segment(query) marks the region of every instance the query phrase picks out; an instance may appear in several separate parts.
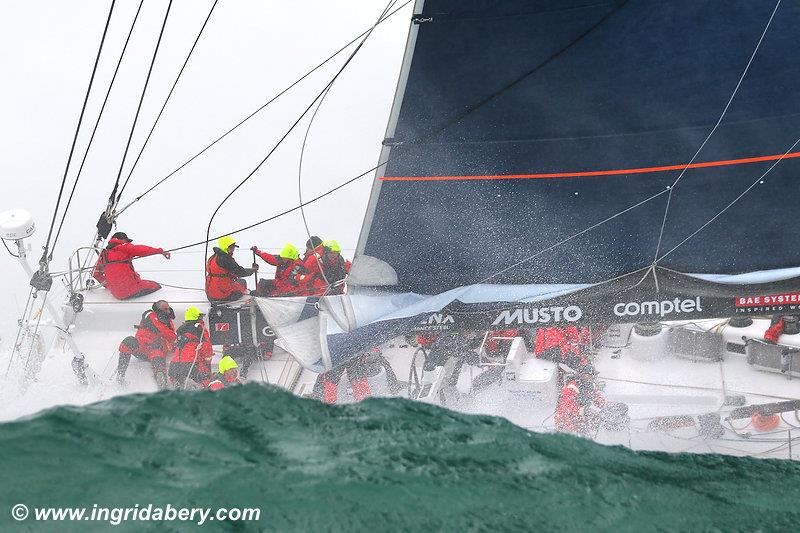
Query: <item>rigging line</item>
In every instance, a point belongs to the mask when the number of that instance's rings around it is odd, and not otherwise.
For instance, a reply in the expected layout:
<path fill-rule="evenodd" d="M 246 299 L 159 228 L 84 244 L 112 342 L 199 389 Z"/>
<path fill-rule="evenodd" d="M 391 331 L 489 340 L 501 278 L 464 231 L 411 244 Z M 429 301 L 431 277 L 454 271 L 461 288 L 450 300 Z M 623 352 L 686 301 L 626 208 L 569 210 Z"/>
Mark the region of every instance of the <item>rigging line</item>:
<path fill-rule="evenodd" d="M 223 236 L 248 230 L 276 219 L 284 216 L 300 209 L 301 206 L 297 205 L 260 221 L 251 224 L 219 235 L 210 239 L 176 247 L 164 251 L 171 252 L 178 251 L 206 244 Z M 303 206 L 309 205 L 316 202 L 374 172 L 381 167 L 387 164 L 387 160 L 346 181 L 331 189 L 303 203 Z"/>
<path fill-rule="evenodd" d="M 308 237 L 308 242 L 312 244 L 311 239 L 312 237 L 303 205 L 302 194 L 302 167 L 305 148 L 312 124 L 326 96 L 329 95 L 330 85 L 325 91 L 322 97 L 319 101 L 311 117 L 304 136 L 299 159 L 298 170 L 298 198 L 300 209 L 301 218 Z M 324 282 L 326 286 L 326 293 L 330 285 L 326 275 L 322 259 L 316 253 L 313 249 L 312 252 L 315 256 Z"/>
<path fill-rule="evenodd" d="M 196 37 L 192 46 L 157 116 L 123 184 L 115 201 L 115 205 L 119 204 L 120 199 L 156 127 L 176 87 L 201 37 L 219 0 L 215 0 L 210 9 L 206 18 Z"/>
<path fill-rule="evenodd" d="M 125 162 L 132 140 L 151 76 L 163 36 L 170 12 L 174 0 L 170 0 L 166 10 L 164 18 L 153 54 L 137 108 L 123 155 L 115 182 L 113 189 L 109 198 L 106 214 L 110 214 L 114 206 L 114 202 Z"/>
<path fill-rule="evenodd" d="M 122 62 L 141 10 L 144 0 L 141 0 L 127 36 L 104 99 L 80 165 L 68 199 L 54 240 L 57 242 L 61 232 L 67 213 L 75 192 L 90 150 L 113 87 Z"/>
<path fill-rule="evenodd" d="M 723 214 L 731 207 L 754 188 L 761 180 L 781 162 L 782 158 L 777 160 L 762 174 L 749 186 L 724 208 L 696 230 L 667 252 L 656 259 L 657 262 L 666 257 L 699 233 Z M 788 153 L 800 143 L 800 138 L 798 138 L 786 153 Z"/>
<path fill-rule="evenodd" d="M 214 146 L 230 134 L 263 110 L 272 103 L 329 62 L 364 36 L 370 29 L 363 32 L 350 41 L 335 52 L 278 93 L 261 106 L 228 130 L 204 148 L 157 182 L 134 199 L 117 212 L 118 216 L 155 189 Z M 387 15 L 381 22 L 385 21 L 411 3 L 412 0 L 408 0 L 399 7 Z"/>
<path fill-rule="evenodd" d="M 669 190 L 665 189 L 602 220 L 580 231 L 571 235 L 552 245 L 544 249 L 538 251 L 532 255 L 517 262 L 495 273 L 476 283 L 481 284 L 505 272 L 531 260 L 540 255 L 566 243 L 616 218 L 668 192 Z"/>
<path fill-rule="evenodd" d="M 505 87 L 466 109 L 462 114 L 452 119 L 433 131 L 407 143 L 425 141 L 474 112 L 527 77 L 533 74 L 584 38 L 627 4 L 629 0 L 625 0 L 594 25 L 566 46 L 532 69 L 521 77 L 513 81 Z M 315 202 L 331 194 L 386 165 L 390 162 L 402 156 L 402 153 L 398 153 L 364 172 L 310 200 L 301 204 L 305 206 Z M 271 217 L 227 233 L 220 236 L 247 230 L 273 220 L 300 209 L 300 206 L 296 206 Z M 206 244 L 212 240 L 206 235 L 207 240 L 177 247 L 167 251 L 181 250 L 200 245 Z M 165 178 L 125 207 L 119 214 L 147 193 L 173 174 Z M 406 2 L 387 16 L 387 19 L 410 2 Z M 668 191 L 664 190 L 659 195 Z M 368 32 L 365 31 L 362 36 Z"/>
<path fill-rule="evenodd" d="M 360 50 L 371 32 L 368 32 L 366 36 L 359 44 L 323 89 L 316 96 L 289 128 L 250 173 L 242 180 L 226 195 L 213 212 L 210 218 L 207 226 L 204 258 L 208 256 L 208 246 L 211 225 L 215 217 L 229 198 L 255 174 L 272 155 L 322 96 L 327 92 L 336 80 L 344 71 Z"/>
<path fill-rule="evenodd" d="M 25 368 L 26 372 L 29 367 L 30 360 L 34 347 L 36 341 L 41 320 L 43 315 L 44 315 L 47 298 L 51 292 L 46 291 L 44 295 L 42 305 L 39 312 L 33 334 L 31 338 L 31 341 L 29 349 L 24 368 Z"/>
<path fill-rule="evenodd" d="M 7 378 L 12 364 L 19 347 L 19 340 L 23 328 L 23 324 L 27 319 L 28 311 L 34 289 L 31 286 L 23 312 L 22 317 L 19 322 L 17 332 L 12 350 L 4 377 L 5 380 Z"/>
<path fill-rule="evenodd" d="M 662 242 L 671 201 L 674 188 L 682 178 L 691 164 L 693 163 L 720 125 L 730 107 L 754 60 L 781 3 L 781 0 L 777 0 L 776 4 L 749 59 L 749 60 L 719 118 L 714 126 L 690 160 L 670 186 L 658 239 L 655 253 L 653 259 L 653 266 L 657 263 L 659 259 L 660 246 Z"/>
<path fill-rule="evenodd" d="M 298 192 L 298 198 L 302 220 L 309 242 L 311 241 L 311 233 L 303 205 L 302 184 L 302 169 L 305 150 L 312 125 L 324 101 L 333 85 L 326 88 L 322 96 L 319 100 L 307 126 L 303 140 L 300 153 L 298 167 L 298 178 L 297 182 Z M 396 4 L 397 0 L 390 0 L 376 22 L 370 29 L 364 37 L 358 48 L 353 53 L 355 54 L 362 45 L 370 36 L 377 26 L 391 9 Z M 327 293 L 330 283 L 325 273 L 325 269 L 321 258 L 317 257 L 317 260 L 323 280 L 327 288 L 325 292 Z"/>
<path fill-rule="evenodd" d="M 96 57 L 90 78 L 82 107 L 65 168 L 52 219 L 40 263 L 42 270 L 46 270 L 48 261 L 52 258 L 52 251 L 50 251 L 50 242 L 67 178 L 68 173 L 86 109 L 97 69 L 112 16 L 116 0 L 112 0 Z M 54 241 L 53 249 L 56 243 Z"/>
<path fill-rule="evenodd" d="M 12 257 L 19 258 L 19 255 L 18 255 L 11 251 L 4 239 L 0 239 L 1 240 L 2 240 L 3 245 L 8 252 Z"/>

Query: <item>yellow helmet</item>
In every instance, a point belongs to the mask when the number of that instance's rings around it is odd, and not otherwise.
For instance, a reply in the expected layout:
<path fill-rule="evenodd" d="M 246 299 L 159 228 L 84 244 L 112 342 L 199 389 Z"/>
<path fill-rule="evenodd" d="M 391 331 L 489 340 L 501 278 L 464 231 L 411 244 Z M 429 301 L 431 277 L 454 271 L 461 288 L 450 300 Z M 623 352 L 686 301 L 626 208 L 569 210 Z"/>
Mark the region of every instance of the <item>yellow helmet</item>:
<path fill-rule="evenodd" d="M 337 240 L 328 240 L 323 242 L 323 246 L 329 250 L 335 252 L 341 252 L 341 247 Z"/>
<path fill-rule="evenodd" d="M 236 241 L 230 236 L 225 236 L 218 239 L 218 247 L 222 250 L 226 252 L 231 245 L 236 245 Z"/>
<path fill-rule="evenodd" d="M 279 255 L 281 258 L 295 260 L 299 258 L 299 252 L 296 247 L 292 244 L 289 243 L 284 246 Z"/>
<path fill-rule="evenodd" d="M 198 320 L 203 313 L 197 308 L 193 306 L 191 306 L 185 311 L 184 318 L 187 322 L 188 321 Z"/>
<path fill-rule="evenodd" d="M 225 355 L 219 362 L 218 369 L 220 374 L 223 374 L 228 371 L 234 369 L 238 369 L 238 365 L 234 359 L 230 355 Z"/>

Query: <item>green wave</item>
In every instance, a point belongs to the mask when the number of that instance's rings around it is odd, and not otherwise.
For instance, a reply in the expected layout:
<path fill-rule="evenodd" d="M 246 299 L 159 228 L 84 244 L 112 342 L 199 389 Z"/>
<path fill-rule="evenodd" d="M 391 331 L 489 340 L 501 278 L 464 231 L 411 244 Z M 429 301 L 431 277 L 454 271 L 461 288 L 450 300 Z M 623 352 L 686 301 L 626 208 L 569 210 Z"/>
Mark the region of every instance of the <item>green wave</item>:
<path fill-rule="evenodd" d="M 85 407 L 57 407 L 30 418 L 0 425 L 0 483 L 1 529 L 23 525 L 33 530 L 108 529 L 108 523 L 13 523 L 9 510 L 14 503 L 49 507 L 161 505 L 215 507 L 258 507 L 263 509 L 259 523 L 216 522 L 209 530 L 341 531 L 518 530 L 610 531 L 797 530 L 800 518 L 800 466 L 796 462 L 709 455 L 634 452 L 620 447 L 608 447 L 567 435 L 545 435 L 528 432 L 498 418 L 464 415 L 424 404 L 394 399 L 373 399 L 354 405 L 331 407 L 270 387 L 251 385 L 214 392 L 172 392 L 121 397 Z M 114 531 L 164 530 L 163 524 L 125 522 Z M 167 523 L 167 530 L 191 529 L 187 524 Z"/>

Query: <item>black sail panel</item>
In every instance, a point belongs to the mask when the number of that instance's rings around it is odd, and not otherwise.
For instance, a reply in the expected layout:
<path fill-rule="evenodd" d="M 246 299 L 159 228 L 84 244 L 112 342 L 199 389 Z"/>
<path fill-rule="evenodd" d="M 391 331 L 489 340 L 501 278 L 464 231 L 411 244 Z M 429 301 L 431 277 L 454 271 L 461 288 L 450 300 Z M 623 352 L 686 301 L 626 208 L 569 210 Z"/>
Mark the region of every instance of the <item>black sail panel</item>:
<path fill-rule="evenodd" d="M 697 282 L 711 290 L 725 276 L 762 272 L 743 284 L 732 277 L 720 295 L 768 293 L 771 281 L 798 276 L 788 269 L 800 267 L 800 235 L 794 223 L 800 161 L 800 67 L 794 59 L 799 51 L 800 3 L 783 3 L 771 17 L 776 4 L 759 0 L 626 0 L 550 0 L 546 1 L 428 0 L 418 3 L 414 24 L 415 42 L 406 60 L 407 74 L 393 111 L 396 121 L 384 152 L 389 161 L 377 177 L 359 252 L 387 262 L 398 274 L 394 291 L 433 294 L 478 284 L 573 287 L 603 283 L 654 266 L 668 285 L 671 271 L 700 277 Z M 652 291 L 668 290 L 653 273 Z M 697 291 L 696 285 L 684 283 L 677 290 Z"/>

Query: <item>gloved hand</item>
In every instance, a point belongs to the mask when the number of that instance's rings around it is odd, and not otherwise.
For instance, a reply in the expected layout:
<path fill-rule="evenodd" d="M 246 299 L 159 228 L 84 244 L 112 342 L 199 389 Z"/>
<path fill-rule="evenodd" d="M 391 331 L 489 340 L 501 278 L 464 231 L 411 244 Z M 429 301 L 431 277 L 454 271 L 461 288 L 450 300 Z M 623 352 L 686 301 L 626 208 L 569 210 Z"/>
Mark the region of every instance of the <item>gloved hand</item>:
<path fill-rule="evenodd" d="M 257 272 L 259 270 L 259 266 L 258 264 L 254 262 L 252 265 L 252 269 Z"/>
<path fill-rule="evenodd" d="M 256 253 L 258 253 L 260 251 L 257 246 L 253 246 L 249 249 L 252 251 Z"/>

